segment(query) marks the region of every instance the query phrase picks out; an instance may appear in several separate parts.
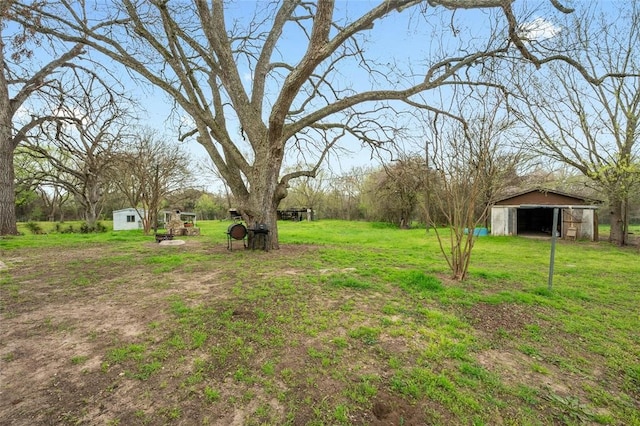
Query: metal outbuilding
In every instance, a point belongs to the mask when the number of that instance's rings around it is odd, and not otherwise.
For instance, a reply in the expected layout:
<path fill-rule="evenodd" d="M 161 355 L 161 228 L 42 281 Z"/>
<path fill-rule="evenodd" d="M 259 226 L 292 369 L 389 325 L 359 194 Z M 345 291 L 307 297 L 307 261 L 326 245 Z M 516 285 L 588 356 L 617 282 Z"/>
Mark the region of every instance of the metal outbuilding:
<path fill-rule="evenodd" d="M 552 235 L 554 208 L 559 210 L 557 235 L 562 238 L 575 239 L 582 239 L 594 241 L 598 240 L 598 225 L 597 212 L 598 206 L 593 204 L 590 200 L 574 195 L 551 190 L 534 189 L 509 196 L 495 202 L 491 209 L 491 234 L 495 236 L 506 235 Z"/>

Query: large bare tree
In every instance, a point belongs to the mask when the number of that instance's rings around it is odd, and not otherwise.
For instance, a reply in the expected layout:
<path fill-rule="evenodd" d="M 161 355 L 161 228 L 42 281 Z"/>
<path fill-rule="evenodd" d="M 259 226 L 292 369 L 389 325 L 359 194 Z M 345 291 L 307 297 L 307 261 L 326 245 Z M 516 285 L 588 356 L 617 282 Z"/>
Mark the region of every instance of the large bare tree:
<path fill-rule="evenodd" d="M 584 65 L 586 75 L 565 63 L 553 63 L 541 73 L 521 74 L 522 70 L 514 75 L 522 77 L 517 88 L 525 100 L 518 104 L 520 120 L 533 131 L 528 148 L 559 163 L 570 165 L 592 180 L 607 197 L 609 205 L 608 213 L 611 225 L 610 241 L 623 246 L 626 242 L 628 222 L 628 199 L 640 189 L 640 5 L 636 2 L 628 2 L 615 13 L 602 14 L 596 9 L 572 17 L 568 24 L 574 31 L 565 31 L 557 37 L 556 49 L 572 50 L 575 59 Z M 595 80 L 588 75 L 604 75 L 603 79 Z"/>
<path fill-rule="evenodd" d="M 56 75 L 82 52 L 82 46 L 77 44 L 57 55 L 54 52 L 50 61 L 40 65 L 32 59 L 33 52 L 30 43 L 35 33 L 27 27 L 36 24 L 36 9 L 27 10 L 20 18 L 26 26 L 11 27 L 12 31 L 8 30 L 7 22 L 15 22 L 16 17 L 11 9 L 13 1 L 0 1 L 0 63 L 2 67 L 0 74 L 0 235 L 17 234 L 16 213 L 14 154 L 19 144 L 23 143 L 32 130 L 49 120 L 57 120 L 55 116 L 47 114 L 22 116 L 18 119 L 19 111 L 24 107 L 28 100 L 38 96 L 56 80 Z M 38 48 L 42 51 L 47 45 L 42 42 Z"/>
<path fill-rule="evenodd" d="M 124 0 L 120 2 L 79 2 L 60 0 L 55 7 L 39 11 L 37 30 L 73 43 L 83 43 L 122 64 L 165 92 L 191 119 L 192 127 L 183 129 L 182 138 L 194 136 L 205 149 L 234 194 L 240 212 L 249 225 L 265 223 L 271 228 L 273 249 L 278 247 L 276 208 L 286 195 L 290 180 L 303 176 L 314 177 L 333 146 L 346 136 L 374 146 L 392 142 L 397 133 L 389 118 L 398 112 L 392 106 L 431 109 L 430 105 L 418 101 L 414 96 L 445 85 L 478 84 L 466 71 L 483 63 L 485 59 L 512 55 L 519 50 L 527 59 L 536 60 L 519 37 L 519 23 L 509 0 L 383 0 L 373 6 L 357 2 L 340 4 L 348 9 L 339 11 L 334 0 L 301 1 L 243 2 L 194 0 L 186 2 Z M 392 37 L 397 34 L 375 32 L 375 28 L 388 18 L 401 14 L 412 14 L 416 28 L 414 38 L 422 35 L 425 47 L 448 32 L 453 36 L 439 52 L 418 53 L 411 61 L 390 56 L 384 61 L 375 43 L 367 44 L 368 37 Z M 456 9 L 495 8 L 502 26 L 478 36 L 457 37 L 459 29 L 449 25 Z M 294 151 L 304 154 L 296 161 L 312 166 L 283 174 L 285 157 Z M 557 0 L 549 0 L 559 10 L 566 11 Z M 16 11 L 31 10 L 29 2 Z"/>

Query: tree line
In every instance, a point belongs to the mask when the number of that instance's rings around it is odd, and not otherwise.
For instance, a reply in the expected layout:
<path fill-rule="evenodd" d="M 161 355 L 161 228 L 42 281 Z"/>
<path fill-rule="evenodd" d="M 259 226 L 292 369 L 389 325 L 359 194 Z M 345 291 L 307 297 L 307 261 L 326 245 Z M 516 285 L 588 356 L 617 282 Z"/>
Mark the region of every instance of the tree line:
<path fill-rule="evenodd" d="M 297 179 L 291 186 L 288 197 L 278 206 L 281 210 L 307 208 L 314 210 L 313 216 L 315 220 L 330 219 L 381 222 L 403 229 L 428 226 L 432 223 L 440 227 L 447 226 L 449 222 L 441 207 L 435 204 L 434 199 L 446 200 L 450 199 L 437 182 L 438 176 L 432 169 L 429 173 L 425 160 L 420 157 L 407 157 L 380 166 L 358 167 L 339 173 L 326 169 L 321 170 L 316 178 Z M 75 197 L 61 186 L 46 180 L 30 179 L 28 186 L 18 178 L 17 217 L 20 222 L 37 221 L 62 222 L 73 220 L 86 220 L 83 204 L 76 201 Z M 194 175 L 198 173 L 198 168 L 179 168 L 182 186 L 175 186 L 159 195 L 159 209 L 178 209 L 196 213 L 198 220 L 230 220 L 229 209 L 235 209 L 236 201 L 231 193 L 223 188 L 214 189 L 189 185 Z M 600 200 L 601 194 L 590 185 L 586 177 L 566 169 L 551 170 L 533 162 L 523 175 L 513 168 L 503 174 L 505 185 L 501 196 L 521 192 L 522 188 L 536 188 L 562 191 L 593 200 Z M 113 211 L 132 205 L 130 196 L 120 190 L 110 177 L 105 177 L 104 182 L 112 182 L 104 187 L 99 205 L 97 220 L 111 220 Z M 630 199 L 630 221 L 640 223 L 640 193 Z M 474 216 L 483 218 L 478 225 L 490 227 L 489 216 L 481 214 L 492 201 L 490 193 L 479 206 Z M 149 164 L 149 171 L 142 169 L 141 181 L 147 176 L 153 176 L 154 164 Z M 30 170 L 24 164 L 20 171 Z M 29 156 L 26 161 L 34 161 Z"/>

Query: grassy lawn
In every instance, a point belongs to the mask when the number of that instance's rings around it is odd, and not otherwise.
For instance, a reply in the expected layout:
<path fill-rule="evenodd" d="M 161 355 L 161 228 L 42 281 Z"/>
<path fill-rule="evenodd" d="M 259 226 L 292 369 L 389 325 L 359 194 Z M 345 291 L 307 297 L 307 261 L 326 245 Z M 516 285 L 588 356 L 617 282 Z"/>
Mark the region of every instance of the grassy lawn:
<path fill-rule="evenodd" d="M 31 236 L 22 224 L 23 236 L 0 239 L 0 424 L 241 425 L 546 425 L 567 424 L 640 425 L 640 253 L 637 247 L 620 249 L 606 243 L 558 242 L 552 291 L 547 288 L 550 241 L 512 237 L 480 237 L 475 247 L 468 281 L 451 282 L 434 233 L 419 229 L 404 231 L 377 224 L 331 221 L 279 223 L 281 250 L 268 252 L 226 249 L 227 222 L 200 221 L 201 237 L 184 237 L 184 246 L 161 246 L 135 230 L 86 235 L 51 233 Z M 41 224 L 47 233 L 52 224 Z"/>

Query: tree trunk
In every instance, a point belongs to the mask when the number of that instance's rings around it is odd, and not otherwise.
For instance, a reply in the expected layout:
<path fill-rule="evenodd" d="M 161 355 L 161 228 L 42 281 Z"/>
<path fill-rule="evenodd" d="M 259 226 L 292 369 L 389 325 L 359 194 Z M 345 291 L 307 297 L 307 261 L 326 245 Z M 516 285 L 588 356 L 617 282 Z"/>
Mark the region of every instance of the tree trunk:
<path fill-rule="evenodd" d="M 610 203 L 610 229 L 609 242 L 617 244 L 618 246 L 622 246 L 626 244 L 626 231 L 624 209 L 624 204 L 622 200 L 613 199 Z"/>
<path fill-rule="evenodd" d="M 254 243 L 253 239 L 255 236 L 251 229 L 257 229 L 263 224 L 268 230 L 268 249 L 279 249 L 279 237 L 277 225 L 277 210 L 280 200 L 273 196 L 269 197 L 269 194 L 260 194 L 261 191 L 253 191 L 249 196 L 247 204 L 255 208 L 240 208 L 240 212 L 249 230 L 249 247 L 262 247 L 260 240 Z"/>
<path fill-rule="evenodd" d="M 268 230 L 267 239 L 267 250 L 275 249 L 279 249 L 279 238 L 277 224 L 277 208 L 269 208 L 261 212 L 259 216 L 250 216 L 252 215 L 243 216 L 247 224 L 247 228 L 249 229 L 248 242 L 249 247 L 263 249 L 263 242 L 264 234 L 252 231 L 263 226 Z"/>
<path fill-rule="evenodd" d="M 262 160 L 262 164 L 253 167 L 258 172 L 251 183 L 251 191 L 244 197 L 235 196 L 239 202 L 239 210 L 249 230 L 258 228 L 261 224 L 266 226 L 269 232 L 268 235 L 269 244 L 268 249 L 279 249 L 279 235 L 277 225 L 277 210 L 281 200 L 286 197 L 287 191 L 285 185 L 278 182 L 281 160 L 280 158 L 270 159 L 266 158 Z M 250 230 L 249 235 L 249 247 L 254 247 L 254 234 Z M 261 241 L 256 241 L 255 248 L 261 247 Z"/>
<path fill-rule="evenodd" d="M 91 203 L 87 206 L 87 209 L 85 213 L 85 219 L 87 226 L 90 230 L 94 230 L 96 228 L 97 220 L 99 215 L 98 208 L 97 204 Z"/>
<path fill-rule="evenodd" d="M 143 231 L 145 235 L 149 235 L 151 232 L 153 218 L 153 214 L 149 207 L 145 208 L 144 209 L 144 214 L 142 215 L 142 219 Z M 168 229 L 167 232 L 169 232 Z"/>
<path fill-rule="evenodd" d="M 100 183 L 93 181 L 88 187 L 88 201 L 87 224 L 91 230 L 95 230 L 100 215 L 101 215 L 103 207 L 102 198 L 101 194 L 102 192 Z"/>
<path fill-rule="evenodd" d="M 16 202 L 15 192 L 14 152 L 15 148 L 12 131 L 13 131 L 13 116 L 7 81 L 5 77 L 5 69 L 0 70 L 0 235 L 17 235 L 17 229 L 15 207 Z M 0 62 L 6 65 L 4 59 L 4 43 L 0 38 Z M 0 25 L 4 24 L 0 18 Z"/>
<path fill-rule="evenodd" d="M 11 118 L 8 114 L 8 110 L 0 109 L 0 235 L 14 235 L 18 234 L 16 221 L 15 206 L 15 191 L 14 168 L 14 149 L 11 134 Z"/>

